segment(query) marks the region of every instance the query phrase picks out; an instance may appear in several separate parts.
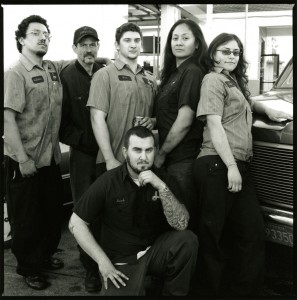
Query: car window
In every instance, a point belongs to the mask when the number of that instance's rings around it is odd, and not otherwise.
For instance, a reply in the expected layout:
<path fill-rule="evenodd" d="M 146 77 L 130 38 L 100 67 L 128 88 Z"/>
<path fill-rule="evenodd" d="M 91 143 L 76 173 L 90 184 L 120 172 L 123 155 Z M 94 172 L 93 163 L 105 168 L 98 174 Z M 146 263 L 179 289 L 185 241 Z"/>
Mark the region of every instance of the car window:
<path fill-rule="evenodd" d="M 277 79 L 276 86 L 274 87 L 279 88 L 293 88 L 293 64 L 292 60 L 291 60 L 288 65 L 283 72 L 278 80 Z"/>

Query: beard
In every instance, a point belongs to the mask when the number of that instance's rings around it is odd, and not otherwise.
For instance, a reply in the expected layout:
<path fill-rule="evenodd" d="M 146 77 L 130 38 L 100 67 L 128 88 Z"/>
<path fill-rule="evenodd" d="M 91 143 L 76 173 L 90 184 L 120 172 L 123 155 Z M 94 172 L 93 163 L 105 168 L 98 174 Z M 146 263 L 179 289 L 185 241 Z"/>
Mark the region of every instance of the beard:
<path fill-rule="evenodd" d="M 37 51 L 36 54 L 37 56 L 42 57 L 47 53 L 43 51 Z"/>
<path fill-rule="evenodd" d="M 137 174 L 139 174 L 143 171 L 150 170 L 152 166 L 147 160 L 141 160 L 141 161 L 137 163 L 138 164 L 136 165 L 141 164 L 143 165 L 141 167 L 133 166 L 131 163 L 131 161 L 128 155 L 127 156 L 126 160 L 129 167 Z"/>

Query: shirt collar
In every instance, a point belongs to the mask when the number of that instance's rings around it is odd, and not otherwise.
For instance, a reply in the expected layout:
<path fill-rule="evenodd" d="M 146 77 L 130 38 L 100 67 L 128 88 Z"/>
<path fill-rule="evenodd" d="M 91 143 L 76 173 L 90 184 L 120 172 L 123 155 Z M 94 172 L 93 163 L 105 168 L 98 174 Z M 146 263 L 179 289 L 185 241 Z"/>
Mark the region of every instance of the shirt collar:
<path fill-rule="evenodd" d="M 127 162 L 124 162 L 121 167 L 122 173 L 122 177 L 123 183 L 125 179 L 130 177 L 130 176 L 127 166 Z"/>
<path fill-rule="evenodd" d="M 27 71 L 31 71 L 34 67 L 36 67 L 40 68 L 41 67 L 36 64 L 35 64 L 28 58 L 23 54 L 21 52 L 19 59 L 22 64 L 23 64 Z M 45 63 L 43 60 L 42 64 L 44 65 Z"/>
<path fill-rule="evenodd" d="M 187 67 L 191 62 L 192 64 L 192 60 L 191 57 L 185 60 L 185 61 L 181 63 L 177 69 L 181 71 L 187 68 Z"/>
<path fill-rule="evenodd" d="M 79 72 L 83 73 L 83 74 L 88 76 L 91 77 L 81 64 L 80 64 L 78 60 L 77 61 L 76 59 L 75 64 Z M 99 67 L 95 62 L 93 65 L 92 74 L 94 74 L 99 68 Z"/>
<path fill-rule="evenodd" d="M 213 71 L 217 73 L 222 73 L 223 70 L 225 70 L 221 67 L 213 67 Z"/>
<path fill-rule="evenodd" d="M 118 58 L 117 58 L 114 63 L 114 64 L 118 70 L 122 70 L 127 64 L 122 61 Z M 143 74 L 147 74 L 144 72 L 143 66 L 142 68 L 138 63 L 137 66 L 137 70 L 136 74 L 140 72 L 145 73 Z"/>

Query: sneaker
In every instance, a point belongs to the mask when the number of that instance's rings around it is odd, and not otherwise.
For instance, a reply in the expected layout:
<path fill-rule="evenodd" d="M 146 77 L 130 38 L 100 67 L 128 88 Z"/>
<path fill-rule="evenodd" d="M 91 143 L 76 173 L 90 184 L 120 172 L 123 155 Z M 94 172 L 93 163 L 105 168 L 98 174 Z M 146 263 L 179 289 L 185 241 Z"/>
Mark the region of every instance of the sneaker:
<path fill-rule="evenodd" d="M 64 267 L 64 262 L 60 259 L 52 257 L 48 258 L 50 259 L 45 260 L 43 264 L 43 268 L 49 270 L 56 270 L 60 269 Z"/>
<path fill-rule="evenodd" d="M 29 276 L 24 276 L 24 279 L 28 287 L 29 287 L 36 290 L 42 290 L 46 288 L 49 284 L 48 283 L 42 275 L 27 275 Z"/>

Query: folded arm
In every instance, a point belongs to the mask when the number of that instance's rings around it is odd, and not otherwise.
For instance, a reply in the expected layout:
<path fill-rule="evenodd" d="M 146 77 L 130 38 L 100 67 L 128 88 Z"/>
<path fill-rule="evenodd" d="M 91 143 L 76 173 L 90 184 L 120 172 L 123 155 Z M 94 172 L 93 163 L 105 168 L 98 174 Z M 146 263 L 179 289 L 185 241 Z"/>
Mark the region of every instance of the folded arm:
<path fill-rule="evenodd" d="M 139 181 L 141 185 L 145 185 L 149 183 L 156 189 L 158 190 L 166 219 L 170 226 L 177 230 L 183 230 L 187 228 L 189 220 L 189 214 L 185 206 L 179 202 L 175 196 L 161 179 L 150 170 L 140 172 L 139 177 Z"/>

